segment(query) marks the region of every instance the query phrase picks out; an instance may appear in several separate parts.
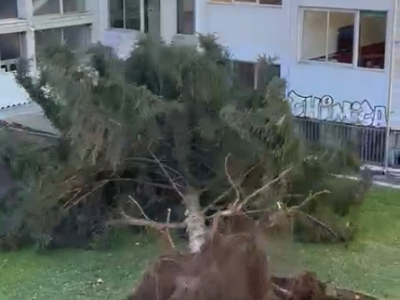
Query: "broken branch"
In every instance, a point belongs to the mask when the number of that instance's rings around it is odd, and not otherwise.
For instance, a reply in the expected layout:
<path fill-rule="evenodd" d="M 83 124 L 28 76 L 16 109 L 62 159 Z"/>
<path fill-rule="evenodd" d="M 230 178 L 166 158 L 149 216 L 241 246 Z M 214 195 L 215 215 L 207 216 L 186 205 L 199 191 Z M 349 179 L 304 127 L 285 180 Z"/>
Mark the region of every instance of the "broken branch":
<path fill-rule="evenodd" d="M 146 220 L 150 220 L 150 219 L 143 210 L 142 208 L 139 204 L 133 197 L 129 195 L 130 196 L 128 196 L 131 201 L 137 206 L 140 211 L 140 213 L 144 216 Z"/>
<path fill-rule="evenodd" d="M 296 206 L 291 207 L 292 210 L 297 209 L 299 210 L 307 205 L 310 201 L 314 199 L 318 196 L 322 194 L 326 194 L 331 192 L 327 190 L 322 190 L 324 191 L 320 191 L 313 194 L 311 194 L 300 204 Z"/>
<path fill-rule="evenodd" d="M 240 192 L 238 187 L 234 182 L 232 178 L 229 173 L 228 168 L 228 160 L 231 155 L 230 153 L 226 156 L 225 160 L 224 169 L 225 169 L 225 173 L 231 186 L 235 191 L 236 193 L 236 197 L 235 202 L 240 201 Z"/>
<path fill-rule="evenodd" d="M 181 192 L 176 184 L 169 174 L 168 172 L 158 158 L 152 153 L 151 154 L 152 156 L 159 166 L 164 174 L 171 184 L 176 192 L 178 193 L 180 197 L 184 200 L 185 198 L 182 192 Z"/>
<path fill-rule="evenodd" d="M 107 225 L 115 226 L 118 225 L 125 225 L 142 226 L 146 226 L 154 228 L 158 230 L 162 230 L 168 228 L 177 228 L 175 229 L 182 228 L 186 228 L 186 224 L 184 222 L 180 223 L 166 223 L 158 222 L 150 220 L 134 218 L 129 216 L 123 211 L 120 212 L 120 213 L 122 217 L 121 219 L 112 220 L 107 222 Z"/>
<path fill-rule="evenodd" d="M 166 233 L 167 238 L 171 248 L 174 249 L 176 249 L 176 247 L 172 239 L 170 234 L 169 227 L 166 227 L 165 231 Z M 172 209 L 168 208 L 167 220 L 167 224 L 170 224 L 171 210 Z"/>
<path fill-rule="evenodd" d="M 292 168 L 291 167 L 285 170 L 281 173 L 274 179 L 270 181 L 266 184 L 260 188 L 255 191 L 244 199 L 240 205 L 238 207 L 239 210 L 243 208 L 250 200 L 262 192 L 266 190 L 272 185 L 279 181 L 284 177 L 290 172 Z"/>
<path fill-rule="evenodd" d="M 214 205 L 219 202 L 224 198 L 232 191 L 233 187 L 232 185 L 226 190 L 211 203 L 208 205 L 203 209 L 203 213 L 204 213 L 212 208 L 213 208 Z M 262 163 L 260 162 L 257 163 L 247 170 L 240 180 L 241 183 L 255 168 L 256 168 Z M 238 186 L 240 186 L 239 184 Z"/>

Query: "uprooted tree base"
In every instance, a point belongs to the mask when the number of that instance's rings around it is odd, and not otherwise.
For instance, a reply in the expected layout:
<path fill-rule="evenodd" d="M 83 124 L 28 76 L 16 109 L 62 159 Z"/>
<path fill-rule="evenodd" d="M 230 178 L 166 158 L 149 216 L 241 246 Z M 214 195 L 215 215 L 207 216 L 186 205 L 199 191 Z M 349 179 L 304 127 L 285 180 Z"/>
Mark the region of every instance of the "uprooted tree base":
<path fill-rule="evenodd" d="M 138 286 L 133 291 L 128 298 L 128 300 L 226 300 L 236 299 L 241 300 L 344 300 L 350 299 L 367 300 L 375 300 L 373 297 L 354 292 L 331 288 L 328 284 L 318 281 L 314 273 L 304 272 L 292 278 L 276 277 L 269 273 L 269 259 L 266 254 L 265 247 L 267 241 L 265 228 L 257 225 L 251 229 L 247 228 L 232 231 L 225 228 L 209 234 L 200 251 L 196 253 L 182 253 L 175 250 L 171 253 L 160 256 L 152 266 L 147 270 Z"/>

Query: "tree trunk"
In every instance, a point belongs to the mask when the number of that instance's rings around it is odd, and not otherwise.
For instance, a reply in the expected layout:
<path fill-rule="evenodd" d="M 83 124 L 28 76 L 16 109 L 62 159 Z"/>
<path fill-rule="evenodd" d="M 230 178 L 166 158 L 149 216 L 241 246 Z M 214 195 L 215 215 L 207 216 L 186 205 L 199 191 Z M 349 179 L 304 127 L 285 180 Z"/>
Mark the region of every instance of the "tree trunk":
<path fill-rule="evenodd" d="M 199 252 L 205 240 L 206 228 L 204 215 L 201 210 L 200 203 L 200 196 L 198 192 L 192 188 L 189 188 L 184 195 L 184 201 L 186 206 L 187 212 L 186 211 L 187 216 L 185 221 L 187 226 L 187 230 L 189 237 L 189 249 L 191 253 Z"/>

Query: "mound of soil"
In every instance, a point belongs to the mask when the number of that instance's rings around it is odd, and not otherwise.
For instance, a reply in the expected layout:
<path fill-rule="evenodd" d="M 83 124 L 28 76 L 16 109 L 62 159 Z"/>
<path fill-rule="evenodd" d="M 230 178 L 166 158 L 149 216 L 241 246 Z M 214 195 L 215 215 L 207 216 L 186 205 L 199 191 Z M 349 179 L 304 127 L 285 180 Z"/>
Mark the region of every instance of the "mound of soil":
<path fill-rule="evenodd" d="M 331 288 L 328 284 L 319 281 L 312 272 L 304 272 L 292 278 L 275 277 L 269 274 L 268 258 L 265 252 L 267 240 L 260 230 L 251 226 L 251 222 L 232 230 L 225 230 L 214 233 L 207 238 L 201 250 L 196 254 L 188 253 L 184 254 L 177 252 L 159 257 L 157 261 L 149 268 L 138 285 L 132 292 L 128 300 L 275 300 L 377 300 L 369 296 L 354 292 Z"/>

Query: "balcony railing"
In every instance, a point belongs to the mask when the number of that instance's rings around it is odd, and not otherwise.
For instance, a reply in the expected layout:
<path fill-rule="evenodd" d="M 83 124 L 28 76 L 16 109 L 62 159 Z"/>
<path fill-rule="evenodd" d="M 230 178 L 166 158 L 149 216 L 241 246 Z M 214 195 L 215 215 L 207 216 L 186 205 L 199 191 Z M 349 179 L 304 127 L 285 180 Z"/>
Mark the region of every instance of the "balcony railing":
<path fill-rule="evenodd" d="M 0 61 L 0 67 L 2 72 L 13 72 L 17 70 L 18 59 L 8 59 L 10 60 L 6 60 Z"/>

